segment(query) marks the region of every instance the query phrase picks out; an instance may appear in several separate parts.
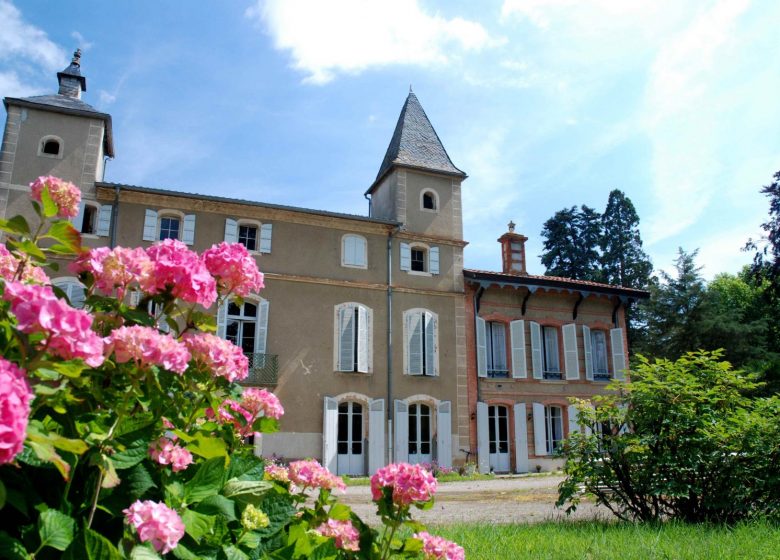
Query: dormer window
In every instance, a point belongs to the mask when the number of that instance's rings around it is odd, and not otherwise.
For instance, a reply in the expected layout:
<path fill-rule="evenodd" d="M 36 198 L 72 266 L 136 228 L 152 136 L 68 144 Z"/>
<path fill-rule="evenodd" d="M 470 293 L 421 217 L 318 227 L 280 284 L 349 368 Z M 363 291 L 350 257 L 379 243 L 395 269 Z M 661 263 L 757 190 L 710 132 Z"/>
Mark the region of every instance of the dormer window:
<path fill-rule="evenodd" d="M 434 191 L 430 190 L 426 190 L 421 193 L 421 209 L 423 210 L 435 212 L 438 210 L 438 199 L 437 195 Z"/>
<path fill-rule="evenodd" d="M 50 135 L 42 138 L 39 147 L 38 155 L 47 157 L 62 158 L 62 140 L 58 137 Z"/>

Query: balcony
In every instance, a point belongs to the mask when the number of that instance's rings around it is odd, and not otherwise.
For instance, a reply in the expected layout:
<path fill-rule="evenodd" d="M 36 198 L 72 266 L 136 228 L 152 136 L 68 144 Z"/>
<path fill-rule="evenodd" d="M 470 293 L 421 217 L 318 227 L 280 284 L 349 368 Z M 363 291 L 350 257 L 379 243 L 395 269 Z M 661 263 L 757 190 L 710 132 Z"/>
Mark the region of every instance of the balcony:
<path fill-rule="evenodd" d="M 252 354 L 246 354 L 249 361 L 249 372 L 248 377 L 241 382 L 242 385 L 249 386 L 275 386 L 278 381 L 278 355 L 256 353 Z"/>

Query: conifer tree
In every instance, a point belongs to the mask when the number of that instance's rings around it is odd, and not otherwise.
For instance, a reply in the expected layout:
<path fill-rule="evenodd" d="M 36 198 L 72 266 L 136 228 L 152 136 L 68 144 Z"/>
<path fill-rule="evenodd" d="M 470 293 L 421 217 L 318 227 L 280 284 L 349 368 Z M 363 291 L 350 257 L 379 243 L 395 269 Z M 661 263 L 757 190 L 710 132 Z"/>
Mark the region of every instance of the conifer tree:
<path fill-rule="evenodd" d="M 546 221 L 541 234 L 544 239 L 544 252 L 541 256 L 541 261 L 546 269 L 545 275 L 558 276 L 581 280 L 598 280 L 600 275 L 598 246 L 601 236 L 601 217 L 599 213 L 583 204 L 579 209 L 575 206 L 558 211 L 554 216 Z"/>
<path fill-rule="evenodd" d="M 601 218 L 601 280 L 609 284 L 638 289 L 643 289 L 647 286 L 652 270 L 652 264 L 648 256 L 643 250 L 639 227 L 639 218 L 632 202 L 622 191 L 616 189 L 610 192 L 606 209 Z"/>

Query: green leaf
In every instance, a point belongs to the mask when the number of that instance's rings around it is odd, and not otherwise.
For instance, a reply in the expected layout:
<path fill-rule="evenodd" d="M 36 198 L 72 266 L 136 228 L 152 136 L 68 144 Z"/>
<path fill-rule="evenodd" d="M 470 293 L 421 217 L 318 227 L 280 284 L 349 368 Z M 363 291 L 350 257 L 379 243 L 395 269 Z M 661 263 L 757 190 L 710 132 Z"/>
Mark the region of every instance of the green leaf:
<path fill-rule="evenodd" d="M 207 515 L 187 509 L 181 515 L 185 528 L 185 532 L 192 537 L 195 541 L 199 543 L 203 536 L 213 533 L 216 517 L 212 515 Z"/>
<path fill-rule="evenodd" d="M 45 186 L 41 192 L 41 203 L 44 215 L 47 219 L 55 216 L 59 210 L 57 205 L 51 197 L 48 186 Z"/>
<path fill-rule="evenodd" d="M 252 480 L 262 480 L 264 475 L 264 467 L 265 463 L 262 459 L 258 457 L 252 452 L 251 454 L 241 455 L 234 455 L 231 459 L 228 470 L 227 479 Z"/>
<path fill-rule="evenodd" d="M 207 459 L 226 457 L 228 456 L 225 440 L 201 433 L 194 435 L 194 441 L 187 445 L 187 449 L 192 453 Z"/>
<path fill-rule="evenodd" d="M 194 477 L 185 484 L 185 491 L 184 495 L 185 499 L 188 503 L 195 503 L 200 501 L 211 495 L 218 494 L 222 487 L 222 483 L 225 471 L 225 460 L 222 456 L 207 460 L 200 465 Z"/>
<path fill-rule="evenodd" d="M 225 518 L 228 522 L 237 521 L 236 510 L 236 506 L 235 502 L 221 495 L 217 494 L 205 498 L 197 505 L 196 510 L 200 513 L 211 515 L 220 515 Z"/>
<path fill-rule="evenodd" d="M 273 483 L 266 481 L 255 481 L 231 479 L 224 486 L 221 493 L 228 498 L 232 498 L 244 503 L 251 503 L 255 505 L 261 502 L 265 493 L 273 487 Z"/>
<path fill-rule="evenodd" d="M 44 237 L 47 238 L 53 239 L 63 246 L 69 249 L 73 253 L 78 252 L 81 248 L 81 237 L 79 233 L 69 221 L 62 220 L 54 223 L 51 226 Z"/>
<path fill-rule="evenodd" d="M 20 235 L 30 235 L 30 228 L 25 218 L 19 214 L 7 220 L 0 219 L 0 230 Z"/>
<path fill-rule="evenodd" d="M 254 421 L 252 427 L 253 431 L 257 432 L 266 433 L 274 433 L 279 431 L 279 425 L 278 420 L 268 417 L 263 416 Z"/>
<path fill-rule="evenodd" d="M 409 537 L 404 541 L 403 548 L 404 552 L 422 552 L 423 544 L 421 540 Z"/>
<path fill-rule="evenodd" d="M 337 503 L 329 510 L 328 516 L 333 519 L 338 520 L 346 520 L 350 519 L 351 513 L 351 508 L 345 504 Z"/>
<path fill-rule="evenodd" d="M 41 548 L 48 546 L 64 552 L 73 540 L 75 527 L 75 520 L 59 511 L 52 508 L 41 513 L 38 524 L 38 531 L 41 541 Z"/>
<path fill-rule="evenodd" d="M 123 450 L 117 452 L 111 457 L 114 463 L 114 467 L 118 470 L 127 469 L 136 465 L 142 461 L 147 457 L 150 441 L 150 437 L 140 437 L 135 439 L 125 446 Z"/>
<path fill-rule="evenodd" d="M 222 550 L 227 560 L 250 560 L 250 557 L 238 548 L 233 545 L 224 545 Z"/>
<path fill-rule="evenodd" d="M 6 488 L 1 479 L 0 482 L 0 509 L 1 511 L 4 507 L 6 502 L 7 495 Z"/>
<path fill-rule="evenodd" d="M 34 453 L 37 458 L 44 463 L 50 463 L 55 466 L 65 480 L 69 480 L 70 470 L 70 464 L 65 461 L 56 451 L 51 443 L 41 443 L 30 440 L 28 435 L 28 440 L 25 445 L 29 447 Z M 26 463 L 30 461 L 22 460 Z"/>
<path fill-rule="evenodd" d="M 124 480 L 128 487 L 128 493 L 132 499 L 140 499 L 148 490 L 157 487 L 148 471 L 143 464 L 138 464 L 127 472 L 124 476 Z"/>
<path fill-rule="evenodd" d="M 54 362 L 51 367 L 64 376 L 71 378 L 79 378 L 84 370 L 89 369 L 89 367 L 82 360 L 69 360 L 71 361 Z"/>
<path fill-rule="evenodd" d="M 216 555 L 209 555 L 207 556 L 199 552 L 197 554 L 193 552 L 183 544 L 180 542 L 173 550 L 172 552 L 175 557 L 181 560 L 202 560 L 207 559 L 216 558 Z"/>
<path fill-rule="evenodd" d="M 113 488 L 117 486 L 121 483 L 121 480 L 117 473 L 112 459 L 105 455 L 101 455 L 102 460 L 101 469 L 103 472 L 103 477 L 101 485 L 102 488 Z"/>
<path fill-rule="evenodd" d="M 20 252 L 25 254 L 41 262 L 45 262 L 46 257 L 42 250 L 34 243 L 30 240 L 24 240 L 20 241 L 11 239 L 7 239 L 6 244 Z"/>
<path fill-rule="evenodd" d="M 13 538 L 4 531 L 0 531 L 0 558 L 11 560 L 28 560 L 29 556 L 25 548 L 21 542 Z"/>
<path fill-rule="evenodd" d="M 88 560 L 121 560 L 121 555 L 115 546 L 106 538 L 102 535 L 86 527 L 84 533 L 85 548 Z"/>
<path fill-rule="evenodd" d="M 130 560 L 161 560 L 161 558 L 154 550 L 147 546 L 141 545 L 136 545 L 131 551 L 129 556 Z M 179 546 L 176 547 L 178 550 Z"/>

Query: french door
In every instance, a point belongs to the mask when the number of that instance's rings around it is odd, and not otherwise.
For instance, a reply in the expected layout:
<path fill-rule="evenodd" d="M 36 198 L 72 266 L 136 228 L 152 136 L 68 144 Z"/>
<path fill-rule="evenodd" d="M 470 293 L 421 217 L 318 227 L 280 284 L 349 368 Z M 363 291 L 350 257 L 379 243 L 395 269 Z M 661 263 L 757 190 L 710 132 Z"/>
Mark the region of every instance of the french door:
<path fill-rule="evenodd" d="M 489 453 L 489 462 L 491 470 L 495 472 L 507 472 L 510 470 L 509 447 L 508 407 L 499 405 L 489 405 L 488 411 Z"/>
<path fill-rule="evenodd" d="M 337 474 L 356 476 L 365 475 L 364 447 L 364 407 L 358 402 L 342 402 L 338 407 L 337 442 Z"/>
<path fill-rule="evenodd" d="M 410 404 L 408 414 L 408 439 L 409 449 L 408 460 L 410 464 L 423 463 L 429 463 L 432 461 L 431 444 L 431 411 L 430 406 L 423 404 Z"/>

